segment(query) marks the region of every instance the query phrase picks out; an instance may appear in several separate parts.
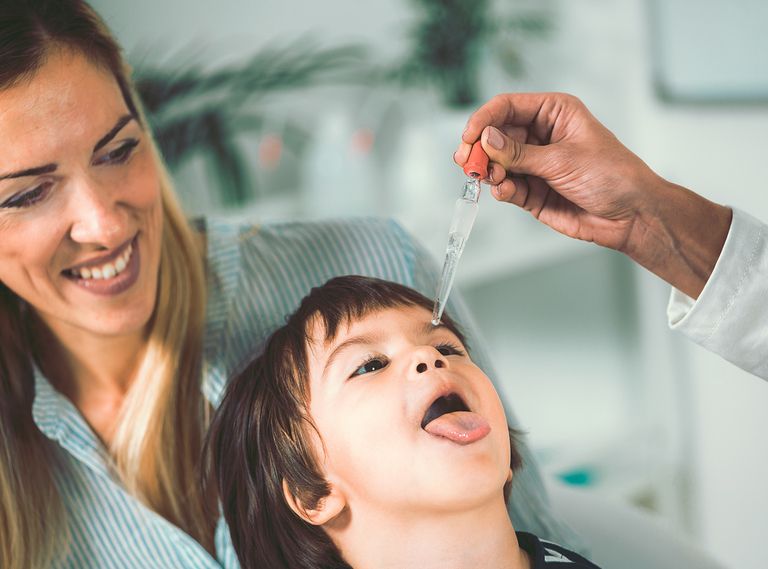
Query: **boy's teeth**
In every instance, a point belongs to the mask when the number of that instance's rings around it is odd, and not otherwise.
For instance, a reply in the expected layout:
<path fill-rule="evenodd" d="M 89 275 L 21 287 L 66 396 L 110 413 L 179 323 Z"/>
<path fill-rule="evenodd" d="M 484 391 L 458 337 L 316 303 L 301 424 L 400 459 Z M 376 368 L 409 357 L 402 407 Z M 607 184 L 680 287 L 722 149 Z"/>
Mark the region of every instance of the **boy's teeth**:
<path fill-rule="evenodd" d="M 129 245 L 125 252 L 118 257 L 114 262 L 104 264 L 98 267 L 75 269 L 71 271 L 74 275 L 82 279 L 110 279 L 121 273 L 126 268 L 132 253 L 132 245 Z"/>

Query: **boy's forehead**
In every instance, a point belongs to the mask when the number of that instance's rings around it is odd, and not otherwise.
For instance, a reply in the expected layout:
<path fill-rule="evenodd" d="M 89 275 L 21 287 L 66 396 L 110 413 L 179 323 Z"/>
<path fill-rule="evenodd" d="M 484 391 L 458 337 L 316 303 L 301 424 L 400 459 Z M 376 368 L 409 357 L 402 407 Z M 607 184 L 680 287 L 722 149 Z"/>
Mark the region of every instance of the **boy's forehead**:
<path fill-rule="evenodd" d="M 308 323 L 307 329 L 309 338 L 314 350 L 319 351 L 326 351 L 343 342 L 348 338 L 365 332 L 376 331 L 378 335 L 386 335 L 415 329 L 426 328 L 425 324 L 431 321 L 431 313 L 421 306 L 409 305 L 397 305 L 390 307 L 372 310 L 359 317 L 352 315 L 346 317 L 339 321 L 333 335 L 329 337 L 325 321 L 317 312 Z M 387 321 L 386 329 L 382 329 L 380 325 L 383 320 Z"/>

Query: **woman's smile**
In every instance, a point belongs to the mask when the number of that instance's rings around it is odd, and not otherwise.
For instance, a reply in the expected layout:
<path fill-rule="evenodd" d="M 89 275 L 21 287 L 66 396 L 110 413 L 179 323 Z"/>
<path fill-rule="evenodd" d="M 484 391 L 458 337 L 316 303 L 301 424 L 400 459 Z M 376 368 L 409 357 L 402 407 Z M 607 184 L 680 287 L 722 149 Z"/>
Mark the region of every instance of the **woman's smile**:
<path fill-rule="evenodd" d="M 79 286 L 92 293 L 100 295 L 117 295 L 127 290 L 137 281 L 140 270 L 140 254 L 137 235 L 130 241 L 126 243 L 111 254 L 101 257 L 89 262 L 83 263 L 63 271 L 63 276 Z"/>
<path fill-rule="evenodd" d="M 138 118 L 129 109 L 113 76 L 78 55 L 64 51 L 51 54 L 44 66 L 39 69 L 31 86 L 21 85 L 0 92 L 0 140 L 16 140 L 19 144 L 5 147 L 0 172 L 0 276 L 0 281 L 25 301 L 57 332 L 73 327 L 97 336 L 142 334 L 155 308 L 163 229 L 163 209 L 158 168 L 150 140 Z M 28 114 L 30 96 L 35 100 L 35 114 Z M 46 97 L 44 93 L 60 93 L 58 97 Z"/>

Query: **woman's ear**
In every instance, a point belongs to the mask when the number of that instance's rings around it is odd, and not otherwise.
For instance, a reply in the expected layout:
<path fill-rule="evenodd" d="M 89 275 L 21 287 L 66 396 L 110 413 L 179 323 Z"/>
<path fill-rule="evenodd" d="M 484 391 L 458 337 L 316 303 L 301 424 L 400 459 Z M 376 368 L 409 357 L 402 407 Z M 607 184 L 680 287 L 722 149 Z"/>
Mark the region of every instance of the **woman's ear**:
<path fill-rule="evenodd" d="M 314 509 L 307 509 L 298 497 L 294 495 L 285 479 L 283 479 L 282 486 L 285 499 L 292 511 L 305 521 L 313 525 L 321 526 L 337 517 L 346 508 L 346 499 L 342 492 L 333 484 L 330 485 L 330 493 L 319 501 Z"/>

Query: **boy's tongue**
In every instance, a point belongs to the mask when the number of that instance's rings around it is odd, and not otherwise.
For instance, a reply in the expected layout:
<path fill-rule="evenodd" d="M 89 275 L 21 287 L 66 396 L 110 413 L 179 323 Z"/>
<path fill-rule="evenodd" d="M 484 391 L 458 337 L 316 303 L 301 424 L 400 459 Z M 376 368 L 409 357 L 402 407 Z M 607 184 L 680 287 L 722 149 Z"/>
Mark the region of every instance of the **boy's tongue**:
<path fill-rule="evenodd" d="M 441 415 L 426 425 L 423 429 L 433 435 L 443 437 L 462 445 L 470 444 L 486 436 L 490 431 L 490 427 L 487 421 L 482 417 L 475 413 L 467 411 L 457 411 Z"/>

